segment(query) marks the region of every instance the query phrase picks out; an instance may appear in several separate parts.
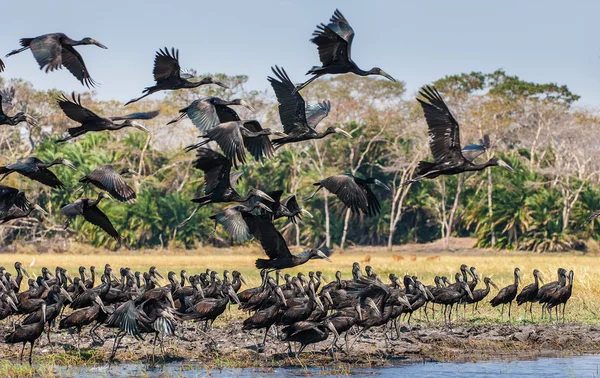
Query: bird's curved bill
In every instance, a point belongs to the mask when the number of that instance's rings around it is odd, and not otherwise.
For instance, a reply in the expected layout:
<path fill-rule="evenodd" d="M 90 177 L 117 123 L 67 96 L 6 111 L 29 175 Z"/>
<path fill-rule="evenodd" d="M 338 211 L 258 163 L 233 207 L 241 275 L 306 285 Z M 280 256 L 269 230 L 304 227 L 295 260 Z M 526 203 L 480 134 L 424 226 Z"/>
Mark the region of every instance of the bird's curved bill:
<path fill-rule="evenodd" d="M 359 321 L 363 321 L 362 310 L 358 301 L 357 304 L 355 306 L 355 311 L 356 311 L 358 315 Z"/>
<path fill-rule="evenodd" d="M 213 82 L 212 83 L 222 87 L 222 88 L 229 89 L 229 86 L 228 86 L 222 82 L 217 80 L 213 80 Z"/>
<path fill-rule="evenodd" d="M 542 285 L 544 284 L 543 278 L 542 278 L 541 274 L 538 274 L 538 278 Z"/>
<path fill-rule="evenodd" d="M 99 305 L 103 312 L 106 312 L 106 309 L 103 302 L 99 296 L 95 296 L 94 301 L 96 303 Z"/>
<path fill-rule="evenodd" d="M 370 298 L 367 298 L 365 302 L 366 305 L 375 311 L 376 314 L 379 318 L 381 315 L 381 313 L 375 302 Z"/>
<path fill-rule="evenodd" d="M 68 271 L 65 270 L 64 275 L 66 277 L 67 281 L 71 283 L 72 285 L 73 281 L 68 272 Z"/>
<path fill-rule="evenodd" d="M 111 270 L 110 274 L 112 278 L 113 279 L 120 284 L 121 282 L 121 281 L 116 275 L 114 272 L 114 271 Z"/>
<path fill-rule="evenodd" d="M 46 303 L 42 303 L 42 315 L 43 323 L 46 323 Z"/>
<path fill-rule="evenodd" d="M 38 121 L 34 118 L 28 115 L 26 115 L 26 122 L 32 126 L 35 127 L 39 127 L 39 125 Z"/>
<path fill-rule="evenodd" d="M 327 255 L 326 255 L 321 251 L 319 250 L 318 249 L 317 254 L 321 259 L 325 259 L 327 261 L 331 263 L 332 262 Z"/>
<path fill-rule="evenodd" d="M 272 134 L 279 137 L 284 137 L 282 138 L 288 137 L 288 134 L 287 134 L 283 132 L 277 131 L 273 131 Z"/>
<path fill-rule="evenodd" d="M 272 213 L 272 211 L 268 206 L 267 207 L 264 203 L 260 202 L 256 205 L 267 212 Z"/>
<path fill-rule="evenodd" d="M 15 311 L 18 311 L 17 307 L 15 303 L 11 297 L 7 297 L 7 301 L 12 309 Z"/>
<path fill-rule="evenodd" d="M 339 334 L 337 330 L 333 324 L 330 320 L 328 320 L 325 322 L 325 326 L 334 334 L 335 338 L 339 338 Z"/>
<path fill-rule="evenodd" d="M 67 298 L 69 302 L 72 302 L 73 300 L 71 296 L 65 289 L 61 287 L 60 292 L 61 294 Z"/>
<path fill-rule="evenodd" d="M 312 214 L 307 210 L 303 208 L 302 207 L 301 211 L 303 214 L 308 215 L 311 219 L 314 218 Z"/>
<path fill-rule="evenodd" d="M 21 266 L 21 268 L 20 268 L 24 275 L 28 278 L 30 277 L 27 271 Z"/>
<path fill-rule="evenodd" d="M 131 123 L 132 127 L 134 127 L 147 133 L 151 132 L 148 129 L 140 123 L 134 121 Z"/>
<path fill-rule="evenodd" d="M 276 202 L 275 200 L 264 192 L 260 190 L 256 189 L 255 192 L 256 195 L 271 202 Z"/>
<path fill-rule="evenodd" d="M 85 292 L 86 290 L 87 292 L 87 288 L 84 283 L 80 280 L 78 282 L 79 287 Z"/>
<path fill-rule="evenodd" d="M 239 305 L 241 305 L 239 298 L 231 286 L 229 286 L 228 291 L 229 294 L 232 299 Z"/>
<path fill-rule="evenodd" d="M 397 80 L 387 73 L 385 71 L 381 70 L 380 73 L 380 75 L 388 79 L 393 82 L 397 82 Z"/>
<path fill-rule="evenodd" d="M 473 295 L 468 285 L 465 285 L 465 289 L 467 292 L 467 293 L 472 300 L 474 299 L 473 296 Z"/>
<path fill-rule="evenodd" d="M 240 272 L 239 277 L 240 281 L 245 285 L 248 286 L 244 278 Z"/>
<path fill-rule="evenodd" d="M 329 292 L 325 292 L 324 294 L 323 292 L 323 295 L 328 301 L 331 305 L 333 305 L 333 301 L 331 296 L 330 296 Z"/>
<path fill-rule="evenodd" d="M 155 269 L 154 272 L 156 275 L 162 279 L 164 279 L 164 277 L 160 274 L 158 270 Z"/>
<path fill-rule="evenodd" d="M 41 213 L 45 216 L 48 216 L 48 213 L 40 206 L 34 203 L 33 208 Z M 24 270 L 22 267 L 21 269 L 24 271 Z M 27 277 L 29 277 L 28 274 Z"/>
<path fill-rule="evenodd" d="M 315 301 L 318 306 L 320 310 L 324 312 L 325 310 L 324 306 L 319 297 L 315 295 Z"/>
<path fill-rule="evenodd" d="M 344 136 L 348 138 L 353 138 L 351 134 L 344 130 L 340 128 L 335 128 L 335 132 Z"/>
<path fill-rule="evenodd" d="M 63 159 L 62 164 L 70 168 L 75 171 L 77 171 L 77 169 L 72 162 L 68 161 L 70 160 Z"/>
<path fill-rule="evenodd" d="M 244 107 L 253 112 L 255 112 L 256 111 L 254 107 L 251 104 L 244 100 L 241 100 L 240 103 L 240 105 L 244 106 Z"/>
<path fill-rule="evenodd" d="M 195 287 L 201 298 L 205 298 L 203 290 L 200 284 L 196 282 Z"/>
<path fill-rule="evenodd" d="M 377 185 L 389 191 L 391 190 L 388 186 L 379 180 L 375 179 L 374 182 Z"/>
<path fill-rule="evenodd" d="M 489 281 L 492 286 L 497 290 L 499 290 L 499 288 L 494 282 L 490 280 L 491 281 Z"/>
<path fill-rule="evenodd" d="M 277 287 L 275 290 L 276 294 L 279 296 L 282 301 L 283 305 L 287 307 L 287 302 L 283 293 L 283 292 L 280 287 Z"/>
<path fill-rule="evenodd" d="M 97 46 L 104 49 L 106 49 L 108 48 L 96 40 L 93 40 L 92 43 Z"/>
<path fill-rule="evenodd" d="M 515 172 L 515 170 L 507 163 L 502 160 L 498 160 L 498 166 L 502 167 L 506 169 L 511 172 Z"/>
<path fill-rule="evenodd" d="M 398 299 L 400 303 L 405 305 L 410 309 L 412 309 L 412 306 L 406 297 L 407 296 L 401 295 L 398 298 Z"/>

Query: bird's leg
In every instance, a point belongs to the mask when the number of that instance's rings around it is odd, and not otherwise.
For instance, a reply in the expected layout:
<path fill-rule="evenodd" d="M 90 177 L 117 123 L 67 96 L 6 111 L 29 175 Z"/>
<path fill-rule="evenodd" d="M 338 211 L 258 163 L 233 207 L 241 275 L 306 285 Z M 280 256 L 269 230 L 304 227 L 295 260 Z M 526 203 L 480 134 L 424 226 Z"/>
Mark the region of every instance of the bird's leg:
<path fill-rule="evenodd" d="M 155 362 L 155 351 L 156 341 L 158 337 L 158 332 L 156 332 L 155 335 L 153 342 L 152 357 L 152 364 L 156 363 Z"/>
<path fill-rule="evenodd" d="M 533 302 L 531 302 L 530 304 L 530 308 L 529 310 L 532 323 L 533 321 L 533 317 L 532 310 Z"/>
<path fill-rule="evenodd" d="M 265 346 L 268 333 L 271 327 L 269 324 L 269 327 L 267 327 L 263 341 L 262 346 L 263 347 Z"/>
<path fill-rule="evenodd" d="M 20 358 L 19 358 L 22 363 L 24 350 L 26 343 L 27 342 L 23 342 L 23 344 L 22 349 L 20 354 Z"/>
<path fill-rule="evenodd" d="M 196 206 L 196 207 L 189 216 L 180 223 L 176 228 L 176 230 L 181 228 L 187 224 L 191 219 L 198 211 L 202 206 L 202 204 L 200 204 Z"/>
<path fill-rule="evenodd" d="M 32 363 L 32 353 L 34 345 L 35 339 L 34 341 L 30 341 L 30 345 L 31 345 L 30 349 L 29 358 L 29 364 L 31 367 Z"/>
<path fill-rule="evenodd" d="M 50 338 L 50 334 L 51 328 L 50 324 L 48 324 L 47 335 L 48 344 L 50 348 L 52 348 L 52 344 Z"/>
<path fill-rule="evenodd" d="M 295 87 L 292 93 L 292 95 L 294 95 L 304 88 L 313 81 L 322 75 L 316 74 L 314 76 L 308 79 L 308 80 L 301 84 L 296 86 Z"/>
<path fill-rule="evenodd" d="M 3 174 L 0 178 L 0 182 L 4 180 L 10 173 L 11 172 Z"/>
<path fill-rule="evenodd" d="M 305 198 L 305 200 L 308 200 L 314 197 L 314 196 L 319 190 L 323 188 L 324 187 L 320 185 L 311 195 Z"/>
<path fill-rule="evenodd" d="M 113 360 L 116 354 L 117 349 L 120 342 L 120 338 L 122 338 L 121 334 L 122 332 L 123 331 L 119 331 L 116 336 L 115 339 L 113 346 L 112 352 L 110 358 L 111 362 Z"/>
<path fill-rule="evenodd" d="M 565 322 L 565 311 L 567 302 L 566 301 L 563 305 L 562 318 L 563 316 L 563 325 Z"/>
<path fill-rule="evenodd" d="M 501 321 L 503 321 L 503 317 L 504 307 L 504 303 L 502 304 L 501 317 Z"/>
<path fill-rule="evenodd" d="M 509 322 L 511 321 L 511 311 L 512 301 L 510 301 L 509 304 L 509 308 L 508 312 Z"/>

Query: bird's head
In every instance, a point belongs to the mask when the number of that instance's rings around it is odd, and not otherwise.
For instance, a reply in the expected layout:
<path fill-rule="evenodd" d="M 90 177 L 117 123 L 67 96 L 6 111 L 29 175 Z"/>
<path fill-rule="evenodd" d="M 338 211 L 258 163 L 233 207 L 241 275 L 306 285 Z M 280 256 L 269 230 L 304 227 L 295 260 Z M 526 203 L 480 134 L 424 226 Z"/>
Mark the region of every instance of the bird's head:
<path fill-rule="evenodd" d="M 322 251 L 319 249 L 313 249 L 311 253 L 311 258 L 323 259 L 329 262 L 331 262 L 331 261 L 327 255 Z"/>
<path fill-rule="evenodd" d="M 112 202 L 114 202 L 114 199 L 106 192 L 100 192 L 100 195 L 99 193 L 98 198 L 99 200 L 104 198 L 110 200 Z"/>
<path fill-rule="evenodd" d="M 38 211 L 45 216 L 49 216 L 48 215 L 47 211 L 37 204 L 34 204 L 33 207 L 33 209 Z M 23 270 L 25 273 L 24 269 Z"/>
<path fill-rule="evenodd" d="M 266 200 L 274 203 L 275 201 L 275 200 L 264 192 L 258 189 L 254 188 L 249 191 L 249 194 L 262 198 Z"/>
<path fill-rule="evenodd" d="M 243 106 L 249 110 L 253 112 L 257 111 L 256 110 L 250 103 L 242 99 L 233 99 L 235 100 L 231 100 L 230 104 L 233 105 L 239 105 Z"/>
<path fill-rule="evenodd" d="M 381 315 L 381 313 L 377 305 L 373 300 L 372 298 L 368 297 L 365 300 L 365 305 L 372 309 L 379 318 Z"/>
<path fill-rule="evenodd" d="M 150 132 L 147 128 L 138 122 L 131 120 L 125 120 L 121 125 L 121 127 L 133 127 L 145 132 L 148 133 Z"/>
<path fill-rule="evenodd" d="M 101 48 L 106 49 L 108 48 L 93 38 L 87 37 L 83 39 L 79 42 L 83 45 L 95 45 Z"/>
<path fill-rule="evenodd" d="M 198 85 L 210 84 L 214 84 L 226 89 L 229 89 L 229 86 L 218 80 L 214 79 L 211 77 L 205 77 L 198 82 Z"/>
<path fill-rule="evenodd" d="M 29 278 L 29 274 L 28 273 L 25 269 L 20 262 L 16 262 L 14 265 L 16 270 L 19 271 L 19 270 L 28 278 Z"/>
<path fill-rule="evenodd" d="M 492 278 L 486 277 L 487 282 L 497 290 L 499 290 L 499 287 L 490 279 Z"/>
<path fill-rule="evenodd" d="M 396 82 L 397 80 L 387 73 L 380 68 L 379 67 L 375 67 L 368 71 L 368 75 L 377 75 L 382 76 L 388 79 L 393 82 Z"/>
<path fill-rule="evenodd" d="M 542 278 L 541 273 L 538 269 L 534 269 L 533 273 L 534 277 L 537 277 L 539 281 L 543 284 L 544 284 L 544 282 Z"/>
<path fill-rule="evenodd" d="M 353 138 L 351 134 L 340 128 L 336 127 L 330 127 L 326 129 L 326 133 L 329 134 L 334 134 L 332 133 L 339 134 L 340 134 L 348 138 Z"/>
<path fill-rule="evenodd" d="M 120 175 L 124 175 L 129 174 L 137 176 L 138 174 L 137 172 L 129 168 L 123 168 L 119 173 Z"/>
<path fill-rule="evenodd" d="M 392 191 L 391 190 L 386 184 L 379 180 L 374 178 L 369 180 L 368 179 L 368 183 L 371 183 L 381 187 L 386 190 L 388 191 Z"/>
<path fill-rule="evenodd" d="M 487 164 L 489 166 L 499 166 L 504 168 L 511 172 L 515 172 L 515 170 L 507 163 L 500 159 L 496 157 L 494 157 L 490 159 Z"/>
<path fill-rule="evenodd" d="M 517 268 L 515 268 L 514 273 L 515 277 L 518 281 L 518 283 L 522 283 L 520 270 L 517 266 Z"/>
<path fill-rule="evenodd" d="M 73 163 L 66 159 L 62 158 L 58 158 L 53 161 L 53 164 L 60 164 L 68 167 L 75 171 L 77 171 L 77 169 L 74 165 Z"/>

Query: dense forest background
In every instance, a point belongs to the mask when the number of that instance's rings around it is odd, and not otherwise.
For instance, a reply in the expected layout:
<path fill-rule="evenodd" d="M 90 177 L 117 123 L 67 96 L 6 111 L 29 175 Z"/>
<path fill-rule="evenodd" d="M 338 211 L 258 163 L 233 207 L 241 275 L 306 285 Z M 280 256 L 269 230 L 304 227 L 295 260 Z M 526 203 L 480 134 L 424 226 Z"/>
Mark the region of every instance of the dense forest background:
<path fill-rule="evenodd" d="M 515 174 L 498 167 L 481 172 L 421 181 L 406 188 L 399 185 L 413 174 L 418 160 L 428 159 L 427 127 L 414 93 L 405 93 L 405 84 L 348 75 L 318 80 L 302 92 L 309 103 L 330 99 L 332 111 L 319 127 L 338 126 L 352 133 L 353 140 L 336 134 L 323 140 L 290 145 L 279 150 L 276 158 L 263 164 L 253 162 L 241 168 L 244 172 L 238 187 L 242 193 L 254 186 L 266 191 L 279 189 L 303 199 L 313 191 L 312 183 L 330 175 L 346 172 L 361 176 L 373 176 L 390 185 L 391 193 L 375 187 L 383 207 L 380 216 L 370 218 L 351 214 L 338 199 L 324 191 L 303 204 L 315 217 L 304 217 L 298 226 L 282 221 L 278 224 L 291 245 L 387 245 L 443 239 L 447 249 L 450 236 L 475 236 L 478 246 L 536 251 L 537 252 L 597 247 L 599 223 L 586 220 L 590 213 L 600 207 L 599 175 L 600 171 L 600 121 L 597 110 L 577 107 L 578 96 L 565 87 L 550 83 L 530 83 L 500 70 L 490 73 L 476 72 L 447 76 L 435 82 L 461 126 L 462 144 L 473 143 L 488 134 L 494 144 L 479 160 L 499 156 L 515 168 Z M 53 143 L 73 122 L 66 118 L 56 104 L 58 90 L 40 91 L 24 80 L 0 80 L 0 87 L 15 87 L 15 99 L 3 105 L 8 114 L 24 110 L 37 119 L 39 126 L 0 127 L 0 166 L 33 154 L 45 161 L 64 156 L 78 167 L 77 173 L 59 165 L 52 169 L 67 186 L 64 190 L 52 190 L 13 173 L 1 183 L 27 191 L 28 198 L 44 207 L 50 215 L 19 220 L 0 226 L 1 246 L 20 240 L 29 243 L 75 240 L 95 246 L 117 247 L 116 243 L 95 226 L 77 220 L 66 230 L 59 207 L 74 200 L 79 178 L 103 163 L 132 168 L 141 174 L 127 180 L 139 195 L 134 205 L 104 201 L 101 206 L 124 237 L 123 248 L 138 249 L 159 247 L 196 248 L 208 244 L 220 246 L 232 244 L 222 228 L 210 236 L 214 224 L 208 217 L 224 206 L 203 207 L 187 225 L 177 231 L 176 227 L 196 207 L 189 200 L 202 191 L 202 174 L 191 166 L 195 155 L 182 149 L 196 140 L 198 133 L 189 120 L 166 126 L 167 122 L 177 117 L 179 110 L 198 98 L 213 94 L 223 98 L 242 98 L 254 104 L 257 113 L 238 107 L 241 118 L 258 119 L 266 127 L 280 129 L 276 102 L 271 90 L 260 92 L 245 90 L 246 76 L 215 75 L 231 87 L 227 90 L 210 86 L 173 92 L 159 100 L 148 99 L 124 108 L 121 102 L 96 100 L 94 91 L 82 93 L 82 103 L 104 117 L 160 108 L 160 116 L 143 124 L 152 131 L 149 135 L 133 128 L 114 132 L 91 133 L 70 143 Z"/>

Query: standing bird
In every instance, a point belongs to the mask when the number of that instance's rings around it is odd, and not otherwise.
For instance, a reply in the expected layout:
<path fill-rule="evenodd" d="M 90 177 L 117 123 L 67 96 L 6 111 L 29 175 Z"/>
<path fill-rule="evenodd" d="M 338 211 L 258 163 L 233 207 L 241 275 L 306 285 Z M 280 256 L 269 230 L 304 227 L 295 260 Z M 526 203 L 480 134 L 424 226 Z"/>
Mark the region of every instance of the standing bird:
<path fill-rule="evenodd" d="M 181 77 L 181 70 L 179 62 L 179 51 L 173 48 L 170 53 L 167 47 L 157 52 L 155 57 L 153 73 L 156 84 L 154 86 L 146 87 L 143 91 L 143 95 L 127 102 L 126 105 L 136 102 L 156 92 L 164 90 L 174 90 L 186 88 L 195 88 L 207 84 L 215 84 L 224 88 L 228 88 L 225 84 L 208 76 L 197 82 L 193 82 Z"/>
<path fill-rule="evenodd" d="M 63 188 L 64 184 L 59 180 L 55 174 L 48 169 L 53 166 L 58 164 L 66 166 L 76 171 L 76 168 L 68 159 L 58 158 L 48 163 L 46 163 L 34 156 L 30 156 L 0 168 L 0 174 L 2 174 L 0 181 L 4 180 L 11 173 L 16 172 L 31 179 L 53 188 Z"/>
<path fill-rule="evenodd" d="M 96 200 L 94 200 L 87 198 L 83 198 L 62 207 L 61 212 L 68 217 L 65 227 L 68 227 L 69 221 L 79 215 L 83 216 L 85 220 L 101 228 L 112 237 L 120 243 L 121 243 L 121 238 L 118 232 L 114 228 L 108 217 L 98 208 L 98 205 L 103 198 L 107 198 L 111 199 L 111 197 L 104 192 L 101 192 L 98 196 Z"/>
<path fill-rule="evenodd" d="M 0 92 L 0 125 L 4 125 L 15 126 L 22 122 L 26 122 L 33 126 L 38 126 L 35 120 L 24 112 L 19 112 L 13 116 L 9 116 L 5 114 L 2 105 L 3 99 L 2 92 Z M 12 93 L 14 96 L 14 89 L 11 89 L 12 92 L 8 92 L 9 94 Z M 1 60 L 0 63 L 0 73 L 1 71 Z"/>
<path fill-rule="evenodd" d="M 5 223 L 11 220 L 15 219 L 28 217 L 34 209 L 47 216 L 49 214 L 37 204 L 33 204 L 26 199 L 25 194 L 17 189 L 1 185 L 0 186 L 0 224 Z M 20 273 L 19 269 L 16 270 Z"/>
<path fill-rule="evenodd" d="M 561 303 L 563 304 L 562 315 L 563 324 L 565 320 L 565 313 L 566 305 L 572 294 L 572 290 L 574 277 L 574 272 L 572 269 L 567 276 L 568 284 L 560 289 L 553 293 L 549 301 L 547 306 L 551 319 L 552 311 L 552 307 L 556 308 L 556 320 L 558 320 L 558 309 Z"/>
<path fill-rule="evenodd" d="M 29 363 L 31 366 L 32 360 L 32 352 L 34 343 L 42 334 L 46 321 L 46 304 L 44 301 L 41 305 L 42 316 L 37 323 L 25 325 L 16 325 L 13 331 L 5 336 L 5 342 L 11 344 L 22 342 L 23 346 L 20 355 L 20 360 L 22 361 L 26 343 L 29 342 L 30 346 Z"/>
<path fill-rule="evenodd" d="M 331 108 L 329 101 L 307 106 L 304 99 L 299 93 L 295 93 L 295 87 L 284 69 L 276 66 L 272 69 L 277 78 L 267 77 L 276 95 L 279 104 L 278 108 L 281 122 L 287 137 L 274 139 L 272 141 L 276 149 L 288 143 L 292 143 L 323 138 L 330 134 L 338 133 L 352 139 L 350 134 L 342 129 L 334 127 L 329 127 L 323 133 L 318 133 L 315 129 L 319 122 L 327 116 Z"/>
<path fill-rule="evenodd" d="M 79 180 L 80 183 L 83 183 L 85 189 L 86 184 L 91 184 L 102 190 L 106 191 L 113 197 L 122 202 L 134 203 L 136 199 L 136 195 L 134 191 L 123 179 L 120 175 L 130 174 L 137 175 L 136 172 L 128 168 L 124 168 L 118 174 L 111 165 L 105 165 L 97 168 L 93 171 Z"/>
<path fill-rule="evenodd" d="M 362 179 L 349 174 L 339 174 L 326 178 L 312 185 L 319 187 L 307 199 L 311 198 L 323 187 L 334 194 L 349 208 L 356 213 L 360 211 L 369 216 L 377 215 L 380 210 L 380 205 L 378 199 L 368 185 L 373 184 L 380 186 L 389 191 L 391 189 L 378 179 L 370 178 Z"/>
<path fill-rule="evenodd" d="M 77 98 L 73 92 L 71 100 L 64 94 L 58 99 L 57 103 L 66 115 L 72 120 L 81 124 L 80 126 L 67 129 L 68 135 L 56 141 L 56 143 L 64 142 L 89 132 L 120 130 L 125 127 L 134 127 L 148 133 L 150 131 L 139 123 L 134 121 L 139 119 L 146 120 L 152 119 L 158 115 L 159 111 L 135 113 L 124 116 L 111 117 L 107 118 L 101 117 L 90 110 L 82 106 L 80 94 Z M 124 121 L 121 123 L 114 123 L 117 121 Z"/>
<path fill-rule="evenodd" d="M 240 105 L 245 107 L 251 111 L 255 109 L 248 103 L 241 99 L 236 99 L 228 101 L 214 96 L 210 96 L 193 101 L 190 105 L 179 110 L 180 115 L 175 119 L 167 123 L 167 125 L 175 123 L 187 116 L 200 132 L 204 133 L 222 123 L 241 120 L 237 113 L 229 106 L 236 105 Z"/>
<path fill-rule="evenodd" d="M 385 77 L 391 81 L 396 82 L 394 78 L 376 66 L 367 72 L 358 67 L 351 57 L 351 47 L 354 36 L 354 31 L 340 11 L 336 9 L 328 25 L 320 24 L 314 32 L 311 42 L 317 45 L 320 59 L 322 66 L 315 66 L 306 73 L 314 75 L 310 79 L 296 87 L 295 91 L 297 92 L 319 77 L 328 74 L 338 74 L 353 73 L 360 76 L 379 75 Z"/>
<path fill-rule="evenodd" d="M 482 164 L 475 164 L 463 154 L 460 143 L 460 132 L 458 123 L 453 116 L 436 89 L 431 86 L 426 86 L 421 89 L 420 94 L 425 100 L 418 98 L 418 101 L 422 106 L 429 130 L 429 146 L 435 162 L 420 161 L 417 168 L 417 176 L 404 182 L 404 186 L 421 180 L 425 178 L 433 179 L 441 175 L 452 175 L 470 171 L 479 171 L 491 166 L 501 166 L 512 172 L 515 172 L 507 163 L 495 157 Z"/>
<path fill-rule="evenodd" d="M 502 316 L 503 318 L 504 305 L 508 303 L 509 307 L 508 315 L 510 320 L 511 314 L 511 310 L 512 302 L 515 298 L 517 294 L 519 284 L 521 280 L 520 275 L 520 269 L 515 267 L 514 274 L 514 284 L 508 286 L 503 288 L 499 292 L 490 302 L 493 308 L 501 304 L 502 304 Z"/>
<path fill-rule="evenodd" d="M 524 303 L 530 302 L 530 306 L 529 311 L 533 321 L 532 309 L 533 303 L 538 294 L 539 290 L 539 282 L 544 284 L 540 271 L 534 268 L 533 274 L 535 282 L 526 286 L 525 286 L 516 298 L 517 303 L 518 307 Z"/>
<path fill-rule="evenodd" d="M 318 323 L 309 321 L 303 321 L 297 322 L 282 329 L 283 336 L 282 341 L 292 342 L 292 341 L 300 343 L 300 347 L 295 354 L 296 358 L 304 350 L 305 346 L 327 340 L 330 330 L 334 335 L 336 341 L 339 336 L 336 329 L 330 320 L 326 320 L 322 323 Z"/>
<path fill-rule="evenodd" d="M 72 39 L 62 33 L 53 33 L 31 38 L 22 38 L 20 41 L 22 48 L 13 51 L 6 55 L 8 57 L 29 49 L 31 50 L 41 69 L 45 69 L 45 73 L 60 69 L 64 65 L 81 83 L 89 88 L 93 87 L 97 84 L 90 76 L 82 57 L 74 48 L 74 46 L 85 45 L 95 45 L 106 50 L 108 48 L 103 45 L 94 39 L 87 37 L 77 41 Z"/>
<path fill-rule="evenodd" d="M 217 126 L 210 129 L 201 137 L 206 139 L 203 141 L 186 147 L 186 151 L 191 151 L 209 143 L 214 140 L 223 151 L 225 156 L 231 161 L 236 169 L 238 166 L 238 161 L 242 164 L 246 164 L 246 149 L 258 161 L 262 162 L 267 158 L 272 158 L 274 154 L 273 146 L 267 135 L 288 136 L 281 132 L 272 130 L 268 128 L 263 129 L 259 122 L 255 120 L 241 120 L 222 123 Z"/>

